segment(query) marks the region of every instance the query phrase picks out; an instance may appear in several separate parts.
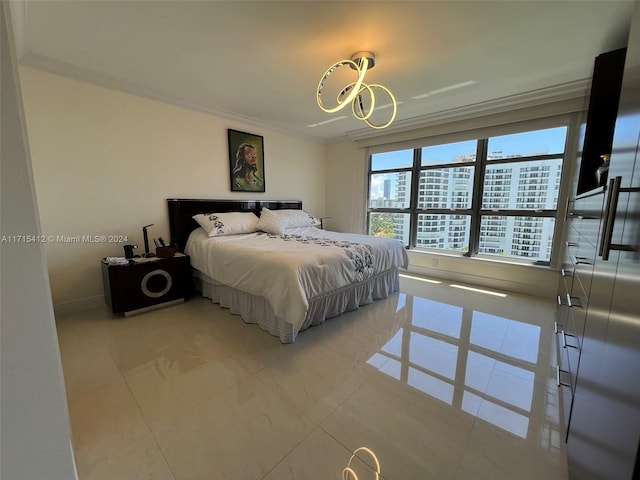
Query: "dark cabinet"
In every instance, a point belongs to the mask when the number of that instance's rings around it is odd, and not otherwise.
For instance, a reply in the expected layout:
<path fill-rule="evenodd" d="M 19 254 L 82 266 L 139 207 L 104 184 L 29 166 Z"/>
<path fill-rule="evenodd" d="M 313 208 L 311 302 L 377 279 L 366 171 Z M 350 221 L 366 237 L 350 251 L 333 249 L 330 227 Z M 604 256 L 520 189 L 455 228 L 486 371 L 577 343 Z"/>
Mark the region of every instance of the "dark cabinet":
<path fill-rule="evenodd" d="M 599 55 L 595 60 L 593 72 L 585 130 L 581 161 L 577 187 L 578 195 L 603 185 L 606 175 L 602 174 L 602 182 L 597 174 L 598 170 L 604 163 L 603 156 L 610 157 L 618 106 L 619 102 L 623 70 L 625 61 L 626 49 L 619 49 Z"/>
<path fill-rule="evenodd" d="M 185 299 L 190 295 L 192 282 L 190 260 L 188 256 L 177 253 L 175 257 L 169 258 L 136 259 L 131 265 L 109 265 L 106 261 L 102 260 L 102 270 L 105 295 L 105 301 L 114 313 L 123 313 L 127 315 L 148 308 L 160 306 L 166 303 Z"/>

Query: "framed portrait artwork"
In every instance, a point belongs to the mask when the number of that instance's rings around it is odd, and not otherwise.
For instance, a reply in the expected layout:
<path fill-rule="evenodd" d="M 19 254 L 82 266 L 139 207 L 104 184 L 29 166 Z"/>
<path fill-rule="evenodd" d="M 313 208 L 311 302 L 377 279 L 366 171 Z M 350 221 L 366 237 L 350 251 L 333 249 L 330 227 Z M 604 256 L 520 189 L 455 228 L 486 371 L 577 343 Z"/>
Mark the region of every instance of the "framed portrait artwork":
<path fill-rule="evenodd" d="M 240 191 L 265 192 L 264 149 L 262 136 L 234 130 L 228 128 L 228 144 L 229 152 L 231 191 Z"/>

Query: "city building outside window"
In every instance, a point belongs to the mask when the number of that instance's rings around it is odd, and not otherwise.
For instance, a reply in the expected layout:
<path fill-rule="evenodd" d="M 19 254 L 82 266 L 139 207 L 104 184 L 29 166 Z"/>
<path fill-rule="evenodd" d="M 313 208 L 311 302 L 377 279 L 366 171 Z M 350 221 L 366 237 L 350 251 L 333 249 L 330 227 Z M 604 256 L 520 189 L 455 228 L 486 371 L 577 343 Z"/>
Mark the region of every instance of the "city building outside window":
<path fill-rule="evenodd" d="M 368 228 L 371 235 L 396 238 L 410 248 L 433 250 L 468 256 L 481 255 L 522 260 L 544 265 L 550 262 L 564 160 L 567 125 L 511 134 L 374 154 L 370 155 L 368 199 Z"/>

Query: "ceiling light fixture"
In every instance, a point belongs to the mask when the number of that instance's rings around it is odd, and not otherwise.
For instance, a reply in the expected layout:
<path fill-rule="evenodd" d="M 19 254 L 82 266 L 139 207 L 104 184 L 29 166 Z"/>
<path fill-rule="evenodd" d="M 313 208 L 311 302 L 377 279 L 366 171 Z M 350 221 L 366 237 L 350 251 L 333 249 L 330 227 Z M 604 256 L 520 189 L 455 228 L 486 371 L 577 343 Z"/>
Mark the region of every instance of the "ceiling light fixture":
<path fill-rule="evenodd" d="M 317 103 L 322 110 L 328 113 L 335 113 L 351 103 L 353 115 L 360 120 L 365 121 L 371 128 L 382 129 L 387 127 L 394 121 L 397 111 L 397 104 L 395 98 L 389 89 L 379 84 L 364 84 L 364 78 L 367 71 L 375 66 L 375 56 L 372 52 L 364 51 L 355 53 L 350 60 L 341 60 L 330 67 L 323 75 L 318 85 L 317 92 Z M 337 95 L 337 104 L 332 107 L 325 106 L 322 100 L 322 91 L 330 75 L 342 66 L 348 66 L 357 72 L 357 80 L 340 89 Z M 381 124 L 374 124 L 369 120 L 376 106 L 376 96 L 374 90 L 380 91 L 391 99 L 392 112 L 388 122 Z"/>

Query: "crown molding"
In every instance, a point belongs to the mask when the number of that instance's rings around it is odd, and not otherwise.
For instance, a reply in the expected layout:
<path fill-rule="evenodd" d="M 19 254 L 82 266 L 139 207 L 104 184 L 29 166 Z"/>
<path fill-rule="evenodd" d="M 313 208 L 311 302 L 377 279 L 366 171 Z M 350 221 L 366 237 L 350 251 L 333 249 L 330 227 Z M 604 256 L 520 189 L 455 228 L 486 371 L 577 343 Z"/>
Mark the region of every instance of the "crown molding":
<path fill-rule="evenodd" d="M 412 138 L 417 131 L 428 127 L 531 107 L 563 102 L 564 113 L 571 111 L 580 111 L 584 109 L 584 101 L 588 93 L 590 79 L 584 79 L 504 97 L 397 121 L 383 131 L 366 128 L 348 131 L 344 134 L 328 139 L 306 134 L 273 124 L 267 124 L 257 119 L 201 104 L 182 98 L 162 93 L 88 69 L 83 68 L 42 55 L 30 52 L 19 55 L 19 64 L 64 77 L 140 97 L 219 117 L 265 130 L 277 131 L 286 135 L 317 143 L 330 144 L 350 140 L 363 144 L 372 141 L 385 144 L 386 138 L 396 140 L 400 137 Z M 26 24 L 26 1 L 10 2 L 16 5 L 14 17 L 18 19 L 18 24 L 22 34 L 16 35 L 16 42 L 21 42 L 17 52 L 27 49 Z"/>
<path fill-rule="evenodd" d="M 25 66 L 78 81 L 136 96 L 180 107 L 186 109 L 230 120 L 255 127 L 262 130 L 276 131 L 286 135 L 318 143 L 327 143 L 324 139 L 302 133 L 272 124 L 267 124 L 257 119 L 239 114 L 201 104 L 179 97 L 166 94 L 103 74 L 90 69 L 83 68 L 42 55 L 30 52 L 21 57 L 19 63 Z"/>

